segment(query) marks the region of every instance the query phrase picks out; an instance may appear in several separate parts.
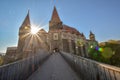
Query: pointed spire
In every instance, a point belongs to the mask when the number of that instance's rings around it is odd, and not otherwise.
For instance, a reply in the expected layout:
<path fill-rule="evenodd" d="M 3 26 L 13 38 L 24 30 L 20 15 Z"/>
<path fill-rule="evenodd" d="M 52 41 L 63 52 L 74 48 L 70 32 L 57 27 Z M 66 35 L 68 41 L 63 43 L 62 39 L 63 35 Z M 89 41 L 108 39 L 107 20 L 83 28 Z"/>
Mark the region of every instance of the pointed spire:
<path fill-rule="evenodd" d="M 85 34 L 81 33 L 81 36 L 84 37 L 84 35 Z"/>
<path fill-rule="evenodd" d="M 90 40 L 95 41 L 95 35 L 91 32 L 93 31 L 90 31 L 89 38 Z"/>
<path fill-rule="evenodd" d="M 29 9 L 27 15 L 25 18 L 23 22 L 21 27 L 30 26 L 30 20 L 29 13 Z"/>
<path fill-rule="evenodd" d="M 57 22 L 61 22 L 61 21 L 58 14 L 56 7 L 54 5 L 54 9 L 52 14 L 51 21 Z"/>
<path fill-rule="evenodd" d="M 81 36 L 85 39 L 86 38 L 83 32 L 82 34 L 81 32 Z"/>
<path fill-rule="evenodd" d="M 28 9 L 27 15 L 29 15 L 30 10 Z"/>
<path fill-rule="evenodd" d="M 90 35 L 95 35 L 91 32 L 93 31 L 90 31 Z"/>

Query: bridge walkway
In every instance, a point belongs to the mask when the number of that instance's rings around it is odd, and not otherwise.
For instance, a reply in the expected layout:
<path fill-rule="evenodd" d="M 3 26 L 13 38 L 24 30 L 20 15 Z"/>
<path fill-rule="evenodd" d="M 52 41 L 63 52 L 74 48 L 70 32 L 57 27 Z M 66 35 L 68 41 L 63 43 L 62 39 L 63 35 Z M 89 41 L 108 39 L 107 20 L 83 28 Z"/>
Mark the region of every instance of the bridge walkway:
<path fill-rule="evenodd" d="M 81 80 L 77 75 L 77 74 L 69 65 L 63 58 L 59 53 L 56 53 L 52 54 L 39 68 L 26 80 Z"/>

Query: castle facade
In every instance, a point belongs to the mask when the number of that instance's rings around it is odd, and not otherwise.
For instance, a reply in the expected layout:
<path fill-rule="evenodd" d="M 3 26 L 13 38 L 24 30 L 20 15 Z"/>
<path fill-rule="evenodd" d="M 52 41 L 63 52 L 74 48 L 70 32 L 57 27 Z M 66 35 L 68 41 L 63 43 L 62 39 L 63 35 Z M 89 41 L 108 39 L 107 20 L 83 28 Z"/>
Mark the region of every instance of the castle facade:
<path fill-rule="evenodd" d="M 54 7 L 54 8 L 51 19 L 49 22 L 49 30 L 47 33 L 44 29 L 40 29 L 36 35 L 30 35 L 31 27 L 31 26 L 30 20 L 29 13 L 27 15 L 20 28 L 19 29 L 19 38 L 18 45 L 17 49 L 18 53 L 33 51 L 34 51 L 34 54 L 37 50 L 44 49 L 50 51 L 48 52 L 62 51 L 75 54 L 78 55 L 85 56 L 83 57 L 88 57 L 88 55 L 87 48 L 92 45 L 97 45 L 97 41 L 95 40 L 95 36 L 91 31 L 89 36 L 90 38 L 91 39 L 86 39 L 86 38 L 83 33 L 81 33 L 77 30 L 74 28 L 64 24 L 63 23 L 60 18 L 56 9 L 56 7 Z"/>

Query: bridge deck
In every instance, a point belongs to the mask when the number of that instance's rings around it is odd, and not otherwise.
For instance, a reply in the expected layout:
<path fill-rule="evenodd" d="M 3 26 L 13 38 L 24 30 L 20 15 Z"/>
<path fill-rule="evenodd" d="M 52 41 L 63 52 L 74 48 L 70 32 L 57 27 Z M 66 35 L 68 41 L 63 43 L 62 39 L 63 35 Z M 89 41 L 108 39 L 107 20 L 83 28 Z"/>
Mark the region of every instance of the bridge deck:
<path fill-rule="evenodd" d="M 56 54 L 51 55 L 48 60 L 41 65 L 38 69 L 38 70 L 33 73 L 28 79 L 29 80 L 81 80 L 68 64 L 59 53 L 54 53 Z"/>

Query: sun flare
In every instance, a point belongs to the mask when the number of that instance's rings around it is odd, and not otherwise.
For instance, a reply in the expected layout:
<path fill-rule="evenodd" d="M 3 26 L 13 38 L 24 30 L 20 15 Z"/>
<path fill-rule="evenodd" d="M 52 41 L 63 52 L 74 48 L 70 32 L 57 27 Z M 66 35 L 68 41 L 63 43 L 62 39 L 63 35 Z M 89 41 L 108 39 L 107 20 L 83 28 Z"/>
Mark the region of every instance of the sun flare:
<path fill-rule="evenodd" d="M 40 28 L 34 25 L 32 25 L 31 28 L 31 34 L 37 34 L 40 29 Z"/>

